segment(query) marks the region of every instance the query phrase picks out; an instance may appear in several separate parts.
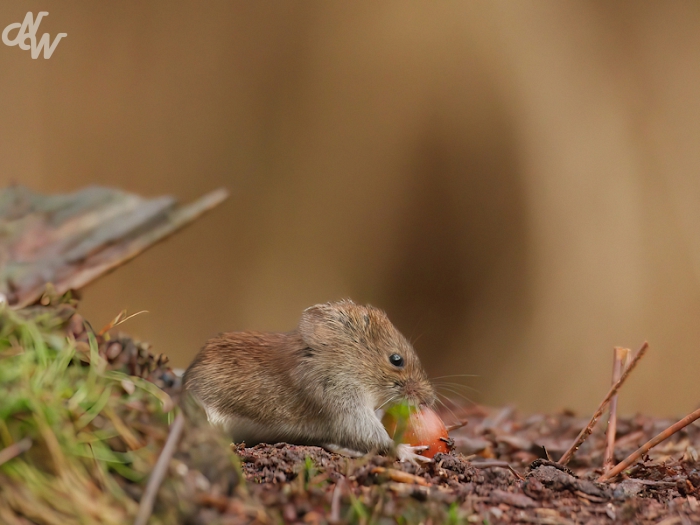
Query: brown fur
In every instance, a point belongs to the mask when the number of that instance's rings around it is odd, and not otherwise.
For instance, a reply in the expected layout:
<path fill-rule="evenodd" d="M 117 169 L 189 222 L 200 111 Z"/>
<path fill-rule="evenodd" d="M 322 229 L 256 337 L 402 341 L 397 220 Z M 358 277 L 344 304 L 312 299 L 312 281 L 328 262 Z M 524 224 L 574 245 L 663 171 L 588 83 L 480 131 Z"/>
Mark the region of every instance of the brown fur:
<path fill-rule="evenodd" d="M 361 306 L 347 300 L 313 306 L 304 312 L 297 329 L 288 333 L 237 332 L 224 334 L 207 342 L 185 373 L 184 385 L 207 410 L 211 420 L 222 424 L 236 440 L 252 444 L 262 441 L 274 441 L 342 447 L 361 452 L 375 450 L 386 452 L 393 448 L 393 444 L 374 411 L 392 399 L 404 399 L 416 405 L 434 403 L 434 392 L 412 347 L 391 323 L 384 312 L 370 306 Z M 405 366 L 399 369 L 390 363 L 389 356 L 395 352 L 404 358 Z"/>

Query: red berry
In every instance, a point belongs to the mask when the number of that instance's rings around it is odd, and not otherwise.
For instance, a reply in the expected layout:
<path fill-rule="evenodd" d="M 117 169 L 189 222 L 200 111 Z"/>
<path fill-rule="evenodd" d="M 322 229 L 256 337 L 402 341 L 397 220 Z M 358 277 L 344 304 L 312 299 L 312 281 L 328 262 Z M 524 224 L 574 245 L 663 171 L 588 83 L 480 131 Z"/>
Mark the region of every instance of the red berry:
<path fill-rule="evenodd" d="M 438 453 L 448 453 L 449 449 L 447 441 L 449 438 L 447 430 L 442 420 L 435 411 L 427 407 L 421 407 L 420 409 L 411 411 L 405 421 L 405 427 L 399 441 L 414 446 L 426 446 L 430 447 L 421 454 L 426 457 L 431 458 Z M 381 420 L 392 440 L 397 430 L 397 416 L 390 408 Z"/>

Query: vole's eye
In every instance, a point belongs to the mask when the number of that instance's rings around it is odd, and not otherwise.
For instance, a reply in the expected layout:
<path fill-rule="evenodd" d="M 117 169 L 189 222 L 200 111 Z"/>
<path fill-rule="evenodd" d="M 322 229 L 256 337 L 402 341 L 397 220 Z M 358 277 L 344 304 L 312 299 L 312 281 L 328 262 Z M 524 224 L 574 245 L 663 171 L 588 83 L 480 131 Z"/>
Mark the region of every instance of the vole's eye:
<path fill-rule="evenodd" d="M 391 364 L 399 368 L 403 367 L 404 365 L 404 359 L 398 354 L 393 354 L 389 356 L 389 360 Z"/>

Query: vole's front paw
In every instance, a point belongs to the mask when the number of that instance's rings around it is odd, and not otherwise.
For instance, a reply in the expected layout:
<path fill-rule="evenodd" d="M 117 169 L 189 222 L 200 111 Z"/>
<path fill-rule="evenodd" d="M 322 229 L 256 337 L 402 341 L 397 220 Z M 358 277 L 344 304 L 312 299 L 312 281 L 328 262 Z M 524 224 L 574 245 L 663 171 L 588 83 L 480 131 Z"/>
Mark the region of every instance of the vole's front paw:
<path fill-rule="evenodd" d="M 429 446 L 413 446 L 405 444 L 400 444 L 396 446 L 397 456 L 400 462 L 407 461 L 415 465 L 419 465 L 421 463 L 429 463 L 433 460 L 417 453 L 427 450 Z"/>
<path fill-rule="evenodd" d="M 365 454 L 361 452 L 351 449 L 333 444 L 325 444 L 321 447 L 330 452 L 334 453 L 348 457 L 354 458 L 358 458 L 364 456 Z"/>

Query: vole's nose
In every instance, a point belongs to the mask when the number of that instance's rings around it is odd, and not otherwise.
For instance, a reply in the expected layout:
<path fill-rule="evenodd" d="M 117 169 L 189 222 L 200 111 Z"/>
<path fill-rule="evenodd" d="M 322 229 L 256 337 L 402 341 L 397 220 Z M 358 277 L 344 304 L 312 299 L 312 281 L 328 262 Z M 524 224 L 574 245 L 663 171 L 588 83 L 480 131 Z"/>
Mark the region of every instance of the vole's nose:
<path fill-rule="evenodd" d="M 415 380 L 409 380 L 405 382 L 404 390 L 404 394 L 407 399 L 414 402 L 417 405 L 423 404 L 431 407 L 434 402 L 434 395 L 432 389 L 429 384 L 424 384 L 423 382 Z"/>

